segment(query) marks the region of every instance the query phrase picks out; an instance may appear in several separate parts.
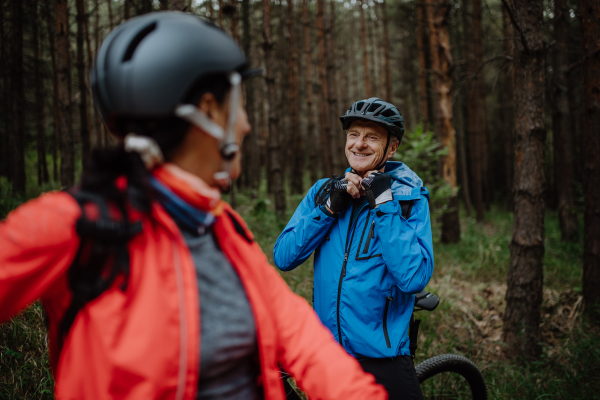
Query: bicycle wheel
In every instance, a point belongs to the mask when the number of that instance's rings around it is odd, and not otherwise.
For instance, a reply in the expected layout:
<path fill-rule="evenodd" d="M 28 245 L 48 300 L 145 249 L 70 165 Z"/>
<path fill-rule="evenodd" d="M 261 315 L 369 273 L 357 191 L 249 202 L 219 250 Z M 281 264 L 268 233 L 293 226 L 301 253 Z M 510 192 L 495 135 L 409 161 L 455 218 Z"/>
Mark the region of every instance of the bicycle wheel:
<path fill-rule="evenodd" d="M 428 359 L 416 366 L 416 372 L 423 394 L 425 400 L 435 400 L 439 399 L 448 400 L 464 400 L 468 399 L 479 400 L 487 400 L 487 390 L 484 378 L 477 366 L 470 360 L 465 357 L 451 354 L 446 354 L 433 357 Z"/>

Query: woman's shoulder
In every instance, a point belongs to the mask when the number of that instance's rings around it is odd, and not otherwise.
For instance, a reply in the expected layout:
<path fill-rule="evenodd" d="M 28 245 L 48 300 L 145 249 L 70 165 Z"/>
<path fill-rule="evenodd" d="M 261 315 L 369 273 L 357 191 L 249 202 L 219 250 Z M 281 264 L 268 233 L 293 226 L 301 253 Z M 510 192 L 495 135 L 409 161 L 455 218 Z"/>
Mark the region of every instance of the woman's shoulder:
<path fill-rule="evenodd" d="M 5 221 L 2 222 L 2 229 L 6 234 L 10 233 L 9 237 L 15 240 L 19 241 L 23 240 L 27 241 L 36 240 L 50 241 L 63 240 L 67 237 L 71 237 L 75 232 L 75 224 L 81 213 L 80 209 L 76 201 L 69 193 L 62 191 L 55 191 L 45 193 L 38 197 L 28 201 L 9 213 Z"/>

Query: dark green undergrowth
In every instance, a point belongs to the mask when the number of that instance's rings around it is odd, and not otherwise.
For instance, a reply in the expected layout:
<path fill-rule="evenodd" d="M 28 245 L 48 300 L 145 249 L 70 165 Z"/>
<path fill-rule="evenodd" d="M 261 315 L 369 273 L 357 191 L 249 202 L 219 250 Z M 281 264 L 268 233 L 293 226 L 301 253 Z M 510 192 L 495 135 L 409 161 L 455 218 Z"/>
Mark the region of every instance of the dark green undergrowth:
<path fill-rule="evenodd" d="M 481 368 L 487 381 L 491 399 L 600 399 L 600 332 L 597 327 L 587 323 L 582 313 L 581 290 L 582 240 L 575 243 L 562 243 L 556 213 L 550 210 L 546 216 L 546 247 L 544 272 L 545 288 L 542 312 L 542 355 L 538 361 L 526 363 L 517 358 L 507 360 L 502 354 L 501 332 L 506 278 L 510 253 L 509 249 L 512 227 L 512 215 L 498 206 L 486 213 L 486 223 L 478 223 L 461 212 L 461 243 L 451 245 L 439 243 L 439 227 L 434 225 L 435 272 L 428 290 L 439 295 L 441 303 L 434 312 L 418 315 L 422 319 L 416 363 L 434 355 L 452 353 L 464 355 L 474 360 Z M 0 399 L 41 399 L 52 398 L 53 381 L 49 371 L 45 329 L 42 322 L 40 306 L 36 303 L 10 322 L 0 326 Z M 288 211 L 285 219 L 279 219 L 265 193 L 265 187 L 252 197 L 247 193 L 236 192 L 236 208 L 245 219 L 271 262 L 275 241 L 303 196 L 288 196 Z M 293 290 L 310 302 L 312 297 L 313 257 L 293 271 L 281 274 Z M 3 181 L 0 203 L 0 218 L 25 199 L 16 199 L 5 191 L 7 186 Z M 33 190 L 27 197 L 37 195 Z"/>

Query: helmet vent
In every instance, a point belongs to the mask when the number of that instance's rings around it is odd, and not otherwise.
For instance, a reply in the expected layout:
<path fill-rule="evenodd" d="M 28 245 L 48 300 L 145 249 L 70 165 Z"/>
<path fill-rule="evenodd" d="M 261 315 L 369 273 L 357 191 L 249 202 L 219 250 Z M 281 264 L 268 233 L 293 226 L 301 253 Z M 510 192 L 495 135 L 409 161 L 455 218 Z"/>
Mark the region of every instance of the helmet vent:
<path fill-rule="evenodd" d="M 136 34 L 127 48 L 122 61 L 125 62 L 131 60 L 133 54 L 138 46 L 145 37 L 151 32 L 156 29 L 157 24 L 158 23 L 154 22 L 149 25 Z"/>
<path fill-rule="evenodd" d="M 381 115 L 385 117 L 392 117 L 396 115 L 392 109 L 388 109 L 381 112 Z"/>
<path fill-rule="evenodd" d="M 356 104 L 356 112 L 357 112 L 361 111 L 364 105 L 364 102 L 360 102 Z"/>
<path fill-rule="evenodd" d="M 372 112 L 378 109 L 381 105 L 381 103 L 379 103 L 375 102 L 374 104 L 373 102 L 367 111 L 368 112 Z"/>

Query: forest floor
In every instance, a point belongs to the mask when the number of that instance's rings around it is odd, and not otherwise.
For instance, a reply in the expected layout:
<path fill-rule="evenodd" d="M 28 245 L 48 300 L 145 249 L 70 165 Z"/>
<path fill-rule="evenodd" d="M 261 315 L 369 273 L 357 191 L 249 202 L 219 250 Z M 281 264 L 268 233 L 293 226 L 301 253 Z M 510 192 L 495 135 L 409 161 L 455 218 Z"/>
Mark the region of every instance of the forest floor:
<path fill-rule="evenodd" d="M 490 399 L 600 399 L 600 329 L 589 324 L 583 313 L 581 291 L 582 240 L 576 243 L 562 243 L 556 213 L 550 210 L 546 217 L 546 248 L 544 264 L 544 299 L 542 309 L 542 354 L 539 360 L 527 363 L 517 359 L 509 360 L 502 355 L 501 332 L 509 257 L 509 246 L 512 228 L 512 214 L 493 206 L 486 214 L 485 223 L 476 223 L 473 217 L 461 216 L 461 242 L 457 244 L 440 244 L 439 227 L 434 223 L 434 242 L 435 270 L 427 290 L 439 296 L 442 302 L 433 313 L 421 312 L 421 325 L 416 364 L 434 355 L 453 353 L 469 357 L 480 367 L 487 381 Z M 0 326 L 0 399 L 51 399 L 53 382 L 48 366 L 46 336 L 40 306 L 36 303 L 10 322 Z M 236 208 L 244 218 L 272 263 L 273 244 L 300 200 L 301 196 L 289 196 L 289 209 L 286 220 L 277 219 L 270 200 L 264 198 L 252 199 L 245 194 L 236 193 Z M 311 302 L 313 269 L 312 258 L 293 271 L 281 274 L 292 289 Z M 3 195 L 0 199 L 0 219 L 21 201 Z"/>

